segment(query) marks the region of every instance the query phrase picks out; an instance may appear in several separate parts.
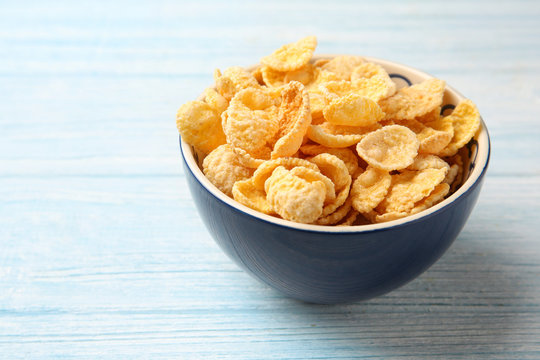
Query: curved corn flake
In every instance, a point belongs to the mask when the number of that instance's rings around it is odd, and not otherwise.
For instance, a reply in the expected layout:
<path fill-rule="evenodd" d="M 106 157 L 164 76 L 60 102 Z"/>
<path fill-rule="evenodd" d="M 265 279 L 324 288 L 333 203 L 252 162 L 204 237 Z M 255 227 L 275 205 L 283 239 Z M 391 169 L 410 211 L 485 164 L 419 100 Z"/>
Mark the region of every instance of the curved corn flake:
<path fill-rule="evenodd" d="M 370 212 L 370 216 L 373 222 L 380 223 L 400 219 L 410 215 L 412 215 L 424 210 L 436 204 L 444 199 L 449 190 L 449 186 L 443 183 L 436 186 L 432 192 L 428 196 L 416 203 L 414 207 L 409 211 L 392 211 L 381 214 L 374 211 Z"/>
<path fill-rule="evenodd" d="M 407 167 L 408 170 L 414 170 L 418 171 L 431 168 L 436 169 L 442 169 L 446 170 L 445 175 L 449 171 L 450 167 L 448 163 L 439 157 L 435 155 L 427 154 L 418 154 L 415 158 L 412 164 Z"/>
<path fill-rule="evenodd" d="M 391 184 L 392 178 L 389 172 L 369 166 L 368 167 L 365 172 L 359 175 L 353 183 L 351 191 L 352 205 L 359 213 L 367 213 L 373 210 L 384 198 L 387 194 Z"/>
<path fill-rule="evenodd" d="M 449 116 L 445 117 L 450 120 L 451 118 L 454 131 L 453 137 L 447 147 L 440 152 L 440 155 L 445 156 L 451 156 L 457 153 L 457 151 L 471 140 L 480 127 L 480 115 L 476 107 L 473 102 L 467 99 L 460 102 Z"/>
<path fill-rule="evenodd" d="M 320 66 L 322 70 L 329 71 L 337 75 L 340 80 L 350 80 L 353 70 L 358 66 L 364 63 L 365 61 L 362 57 L 358 56 L 344 55 L 333 57 L 331 60 Z"/>
<path fill-rule="evenodd" d="M 389 213 L 380 214 L 380 215 L 376 213 L 375 212 L 373 222 L 378 223 L 386 222 L 403 218 L 410 215 L 408 212 L 387 212 Z"/>
<path fill-rule="evenodd" d="M 267 200 L 264 190 L 259 189 L 254 186 L 250 177 L 249 179 L 237 181 L 234 184 L 232 190 L 233 198 L 240 203 L 262 213 L 271 215 L 275 213 L 270 205 Z"/>
<path fill-rule="evenodd" d="M 442 130 L 437 130 L 428 125 L 433 123 L 428 123 L 424 124 L 416 119 L 411 119 L 409 120 L 396 120 L 395 123 L 407 127 L 414 132 L 415 132 L 420 143 L 419 150 L 417 150 L 421 153 L 436 154 L 446 147 L 452 138 L 453 134 L 453 128 L 450 122 L 443 120 L 438 120 L 432 125 L 438 126 Z"/>
<path fill-rule="evenodd" d="M 363 78 L 370 78 L 377 75 L 388 76 L 388 74 L 384 68 L 378 64 L 370 62 L 366 62 L 358 65 L 354 68 L 351 74 L 350 80 L 352 81 L 357 80 Z"/>
<path fill-rule="evenodd" d="M 336 197 L 335 186 L 331 179 L 321 173 L 320 171 L 305 167 L 301 166 L 298 166 L 290 169 L 290 173 L 303 179 L 309 182 L 317 181 L 321 181 L 325 184 L 326 190 L 325 203 L 333 201 Z"/>
<path fill-rule="evenodd" d="M 414 208 L 411 210 L 411 214 L 415 214 L 421 211 L 425 210 L 442 201 L 449 192 L 450 186 L 446 183 L 442 183 L 437 185 L 429 195 L 415 204 Z"/>
<path fill-rule="evenodd" d="M 233 150 L 237 156 L 238 162 L 243 166 L 254 169 L 257 169 L 261 164 L 270 159 L 271 148 L 265 147 L 258 150 L 253 154 L 250 153 L 240 148 L 236 148 L 232 147 Z"/>
<path fill-rule="evenodd" d="M 414 132 L 406 127 L 398 125 L 389 125 L 366 135 L 358 144 L 356 148 L 358 155 L 372 166 L 387 171 L 403 169 L 410 165 L 414 160 L 417 154 L 419 143 Z"/>
<path fill-rule="evenodd" d="M 269 87 L 279 87 L 284 85 L 285 83 L 285 78 L 286 72 L 283 72 L 275 70 L 268 66 L 263 66 L 261 69 L 261 73 L 264 84 Z"/>
<path fill-rule="evenodd" d="M 388 75 L 379 74 L 373 76 L 369 78 L 361 78 L 352 81 L 355 93 L 362 96 L 367 97 L 376 102 L 378 102 L 391 96 L 395 94 L 396 90 L 396 84 L 392 81 Z"/>
<path fill-rule="evenodd" d="M 342 80 L 339 75 L 333 72 L 316 67 L 314 67 L 314 73 L 312 82 L 308 84 L 308 87 L 314 87 L 319 86 L 331 81 L 340 81 Z"/>
<path fill-rule="evenodd" d="M 460 167 L 456 164 L 452 164 L 454 165 L 451 165 L 447 174 L 443 182 L 449 184 L 447 185 L 452 185 L 452 184 L 457 178 L 459 171 Z"/>
<path fill-rule="evenodd" d="M 378 104 L 372 100 L 354 93 L 349 94 L 333 101 L 323 109 L 323 113 L 326 120 L 331 123 L 339 125 L 356 126 L 368 126 L 376 123 L 384 118 L 384 114 Z"/>
<path fill-rule="evenodd" d="M 226 99 L 213 88 L 207 88 L 204 93 L 205 97 L 205 101 L 219 116 L 226 110 L 229 105 L 229 101 Z"/>
<path fill-rule="evenodd" d="M 355 144 L 359 142 L 365 135 L 335 135 L 327 133 L 320 125 L 310 125 L 307 132 L 308 138 L 313 141 L 317 143 L 328 147 L 335 148 L 345 148 Z"/>
<path fill-rule="evenodd" d="M 345 163 L 337 156 L 326 153 L 323 153 L 308 159 L 312 163 L 316 164 L 322 174 L 330 178 L 335 185 L 336 190 L 341 189 L 351 183 L 351 176 Z"/>
<path fill-rule="evenodd" d="M 311 122 L 311 116 L 309 104 L 309 96 L 307 91 L 301 83 L 294 81 L 287 84 L 282 91 L 282 100 L 279 109 L 279 129 L 277 135 L 278 139 L 275 144 L 272 153 L 272 158 L 285 157 L 290 156 L 297 152 L 301 145 L 305 134 Z"/>
<path fill-rule="evenodd" d="M 428 122 L 425 123 L 426 127 L 436 130 L 436 135 L 432 138 L 430 137 L 423 140 L 425 144 L 423 148 L 423 151 L 428 153 L 439 154 L 448 146 L 454 136 L 454 129 L 452 119 L 447 117 L 442 117 L 437 120 Z"/>
<path fill-rule="evenodd" d="M 220 70 L 216 69 L 214 72 L 215 87 L 217 92 L 224 97 L 227 101 L 231 100 L 237 91 L 235 84 L 233 82 L 229 77 L 223 76 Z"/>
<path fill-rule="evenodd" d="M 352 202 L 350 198 L 348 198 L 343 205 L 342 205 L 335 211 L 329 215 L 319 218 L 315 223 L 319 225 L 333 225 L 339 222 L 348 215 L 351 209 Z"/>
<path fill-rule="evenodd" d="M 361 86 L 364 92 L 367 92 L 374 101 L 379 101 L 382 99 L 387 98 L 395 94 L 397 87 L 395 82 L 390 77 L 384 68 L 377 64 L 367 62 L 356 67 L 351 76 L 351 82 L 356 83 L 357 88 Z"/>
<path fill-rule="evenodd" d="M 300 68 L 309 62 L 317 45 L 317 41 L 315 36 L 308 36 L 294 43 L 287 44 L 281 47 L 268 56 L 266 56 L 261 59 L 261 63 L 270 67 L 275 70 L 284 72 L 296 70 Z"/>
<path fill-rule="evenodd" d="M 343 97 L 349 94 L 354 92 L 353 84 L 351 81 L 343 80 L 337 80 L 333 81 L 327 81 L 320 85 L 321 90 L 326 90 L 328 94 L 332 95 L 336 98 Z M 333 98 L 328 99 L 333 101 Z"/>
<path fill-rule="evenodd" d="M 341 222 L 336 225 L 338 226 L 350 226 L 354 224 L 357 221 L 359 213 L 353 208 L 351 208 L 349 212 L 346 216 Z M 365 217 L 360 217 L 360 219 L 364 219 L 365 222 L 357 225 L 362 225 L 369 224 L 369 222 L 365 221 Z"/>
<path fill-rule="evenodd" d="M 259 83 L 252 73 L 241 67 L 237 66 L 233 66 L 228 68 L 223 71 L 223 76 L 229 78 L 235 86 L 237 92 L 244 89 L 251 87 L 259 87 Z"/>
<path fill-rule="evenodd" d="M 337 194 L 335 200 L 329 203 L 325 204 L 321 215 L 323 217 L 327 216 L 332 213 L 336 211 L 339 207 L 343 205 L 349 196 L 350 190 L 351 181 L 349 181 Z"/>
<path fill-rule="evenodd" d="M 464 165 L 463 160 L 459 153 L 447 159 L 453 165 L 450 167 L 457 166 L 457 173 L 455 177 L 451 183 L 449 184 L 451 187 L 450 191 L 453 193 L 454 192 L 458 189 L 461 184 L 463 180 L 464 174 Z M 448 179 L 444 178 L 446 179 L 444 180 L 450 180 Z"/>
<path fill-rule="evenodd" d="M 421 83 L 400 89 L 396 94 L 386 99 L 381 100 L 379 104 L 386 115 L 384 119 L 392 119 L 396 120 L 411 119 L 422 116 L 441 106 L 443 98 L 445 86 L 445 82 L 434 78 L 426 80 Z"/>
<path fill-rule="evenodd" d="M 447 170 L 445 169 L 437 169 L 430 168 L 419 171 L 407 170 L 403 170 L 400 174 L 392 175 L 392 182 L 391 187 L 385 199 L 379 205 L 376 209 L 383 208 L 385 212 L 408 212 L 414 207 L 415 203 L 426 197 L 432 192 L 434 188 L 444 180 Z"/>
<path fill-rule="evenodd" d="M 358 163 L 358 158 L 352 150 L 348 148 L 330 148 L 325 146 L 319 145 L 304 145 L 299 149 L 303 154 L 310 155 L 318 155 L 324 153 L 328 153 L 336 156 L 342 160 L 345 164 L 351 176 L 356 173 L 357 169 L 359 168 Z"/>
<path fill-rule="evenodd" d="M 252 176 L 253 170 L 242 165 L 238 160 L 237 156 L 229 144 L 224 144 L 216 148 L 207 156 L 203 159 L 203 172 L 208 179 L 220 190 L 228 196 L 232 196 L 232 188 L 235 182 L 240 180 L 244 180 Z"/>
<path fill-rule="evenodd" d="M 224 112 L 222 117 L 223 121 L 223 130 L 227 138 L 227 142 L 234 147 L 243 149 L 250 153 L 256 152 L 265 146 L 271 140 L 278 130 L 278 124 L 276 119 L 272 118 L 263 110 L 250 110 L 246 107 L 236 106 L 231 106 Z"/>
<path fill-rule="evenodd" d="M 290 170 L 298 166 L 302 166 L 314 170 L 319 171 L 319 168 L 314 164 L 304 159 L 292 157 L 284 157 L 276 159 L 264 161 L 255 171 L 252 178 L 254 186 L 260 189 L 264 189 L 265 182 L 272 173 L 277 167 L 282 166 L 287 169 Z"/>
<path fill-rule="evenodd" d="M 423 153 L 434 154 L 438 154 L 448 145 L 452 138 L 452 134 L 450 132 L 440 131 L 428 127 L 417 135 L 420 142 L 419 152 Z"/>
<path fill-rule="evenodd" d="M 250 110 L 265 110 L 275 105 L 275 101 L 269 94 L 269 93 L 261 88 L 255 88 L 253 87 L 244 89 L 235 94 L 233 98 L 230 103 L 230 106 L 238 108 L 244 107 Z"/>
<path fill-rule="evenodd" d="M 342 97 L 352 93 L 365 97 L 377 102 L 390 96 L 395 92 L 395 83 L 390 79 L 380 75 L 376 75 L 370 78 L 360 78 L 353 81 L 329 81 L 321 85 L 328 90 L 328 92 L 337 96 Z"/>
<path fill-rule="evenodd" d="M 226 143 L 225 135 L 222 129 L 220 118 L 214 110 L 207 103 L 200 101 L 189 101 L 181 106 L 178 111 L 176 117 L 176 125 L 181 136 L 186 142 L 202 152 L 207 154 L 220 145 Z"/>
<path fill-rule="evenodd" d="M 338 208 L 344 204 L 348 197 L 352 180 L 344 163 L 344 162 L 334 155 L 323 153 L 309 159 L 309 161 L 315 163 L 322 173 L 324 175 L 331 179 L 335 185 L 335 188 L 338 192 L 335 200 L 329 203 L 326 203 L 323 209 L 322 216 L 326 216 L 334 212 Z"/>
<path fill-rule="evenodd" d="M 326 195 L 326 185 L 321 181 L 313 181 L 311 182 L 293 174 L 288 170 L 283 167 L 278 167 L 273 172 L 266 182 L 265 187 L 267 195 L 267 199 L 273 210 L 283 218 L 287 220 L 304 223 L 311 223 L 321 216 Z"/>
<path fill-rule="evenodd" d="M 303 84 L 303 85 L 307 85 L 312 82 L 315 76 L 313 64 L 307 63 L 302 67 L 296 70 L 292 71 L 286 73 L 284 77 L 284 82 L 287 83 L 293 81 L 297 81 Z"/>

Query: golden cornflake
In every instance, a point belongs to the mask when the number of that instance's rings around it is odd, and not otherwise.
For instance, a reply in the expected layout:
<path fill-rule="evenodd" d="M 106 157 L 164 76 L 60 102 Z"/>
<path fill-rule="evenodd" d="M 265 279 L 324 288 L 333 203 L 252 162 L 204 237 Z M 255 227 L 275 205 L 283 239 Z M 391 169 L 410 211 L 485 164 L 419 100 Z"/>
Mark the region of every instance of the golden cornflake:
<path fill-rule="evenodd" d="M 337 196 L 333 202 L 325 204 L 323 209 L 322 216 L 326 216 L 332 213 L 344 203 L 348 197 L 352 180 L 347 168 L 344 162 L 334 155 L 323 153 L 310 158 L 309 161 L 315 163 L 323 174 L 332 180 L 335 185 Z"/>
<path fill-rule="evenodd" d="M 336 74 L 337 78 L 341 80 L 351 80 L 351 75 L 354 69 L 365 62 L 365 60 L 359 56 L 343 55 L 341 56 L 337 56 L 320 66 L 322 70 L 325 70 Z"/>
<path fill-rule="evenodd" d="M 454 133 L 453 137 L 449 145 L 439 153 L 442 156 L 451 156 L 457 153 L 458 150 L 469 142 L 480 127 L 480 115 L 475 105 L 469 100 L 465 100 L 460 102 L 451 114 L 446 118 L 451 120 L 453 125 Z"/>
<path fill-rule="evenodd" d="M 273 214 L 274 211 L 268 202 L 266 197 L 266 193 L 262 190 L 254 186 L 250 178 L 248 179 L 235 182 L 232 189 L 233 198 L 240 203 L 262 213 L 267 214 Z"/>
<path fill-rule="evenodd" d="M 338 157 L 334 155 L 326 153 L 323 153 L 307 159 L 311 162 L 317 165 L 317 166 L 324 175 L 331 179 L 335 186 L 337 190 L 341 189 L 351 183 L 351 177 L 349 173 L 348 169 L 344 162 Z"/>
<path fill-rule="evenodd" d="M 324 131 L 322 127 L 318 125 L 311 125 L 308 129 L 307 134 L 308 138 L 313 141 L 317 143 L 328 147 L 335 148 L 345 148 L 355 144 L 359 142 L 365 135 L 336 135 L 330 134 Z"/>
<path fill-rule="evenodd" d="M 293 157 L 284 157 L 282 158 L 270 160 L 264 162 L 257 168 L 252 177 L 253 183 L 257 188 L 262 189 L 264 188 L 264 183 L 272 173 L 277 167 L 281 166 L 289 170 L 293 169 L 295 167 L 300 166 L 313 169 L 314 170 L 319 171 L 319 168 L 314 164 L 307 160 L 299 158 Z"/>
<path fill-rule="evenodd" d="M 216 187 L 229 196 L 232 196 L 232 188 L 235 182 L 240 180 L 244 180 L 252 176 L 253 171 L 254 170 L 244 166 L 240 163 L 236 154 L 229 144 L 224 144 L 213 150 L 209 155 L 204 158 L 203 165 L 203 171 L 205 175 Z"/>
<path fill-rule="evenodd" d="M 384 114 L 378 104 L 372 100 L 354 93 L 350 94 L 334 100 L 328 105 L 324 109 L 323 113 L 326 120 L 331 123 L 339 125 L 356 126 L 368 126 L 376 123 L 384 117 Z"/>
<path fill-rule="evenodd" d="M 304 223 L 311 223 L 321 216 L 326 195 L 326 185 L 321 181 L 317 180 L 311 182 L 293 174 L 288 170 L 283 167 L 277 167 L 265 183 L 268 202 L 274 211 L 284 219 Z"/>
<path fill-rule="evenodd" d="M 413 119 L 424 115 L 441 106 L 444 94 L 445 82 L 438 79 L 428 79 L 421 83 L 400 89 L 396 94 L 386 99 L 381 100 L 380 105 L 386 115 L 386 119 L 402 120 Z"/>
<path fill-rule="evenodd" d="M 358 158 L 351 149 L 347 148 L 331 148 L 320 145 L 315 145 L 305 145 L 300 148 L 300 150 L 303 154 L 310 155 L 317 155 L 325 153 L 329 154 L 334 155 L 343 161 L 347 168 L 351 176 L 357 172 L 358 166 Z"/>
<path fill-rule="evenodd" d="M 352 72 L 351 76 L 351 80 L 357 80 L 361 78 L 370 78 L 377 75 L 384 75 L 388 76 L 387 72 L 380 65 L 370 62 L 366 62 L 357 66 L 356 66 Z"/>
<path fill-rule="evenodd" d="M 367 213 L 373 210 L 384 198 L 389 190 L 392 178 L 388 171 L 382 170 L 369 166 L 366 171 L 359 175 L 354 182 L 351 191 L 352 205 L 359 213 Z"/>
<path fill-rule="evenodd" d="M 385 212 L 409 212 L 415 205 L 415 203 L 428 196 L 435 187 L 443 181 L 447 173 L 447 169 L 437 169 L 429 168 L 420 171 L 404 170 L 400 174 L 392 175 L 392 184 L 387 196 L 381 204 Z"/>
<path fill-rule="evenodd" d="M 289 82 L 281 92 L 282 96 L 281 104 L 279 108 L 279 129 L 277 135 L 278 139 L 275 144 L 271 156 L 274 158 L 290 156 L 296 153 L 300 147 L 304 136 L 311 122 L 311 114 L 309 106 L 309 96 L 307 91 L 301 83 L 297 82 Z"/>
<path fill-rule="evenodd" d="M 356 148 L 358 155 L 372 166 L 380 169 L 389 171 L 403 169 L 410 165 L 414 160 L 417 154 L 419 143 L 414 132 L 403 126 L 397 125 L 390 125 L 366 135 L 358 144 Z"/>
<path fill-rule="evenodd" d="M 271 141 L 278 130 L 278 119 L 273 114 L 270 108 L 272 107 L 272 99 L 261 90 L 253 89 L 244 89 L 236 94 L 231 101 L 231 105 L 222 115 L 222 122 L 223 130 L 227 138 L 227 142 L 236 148 L 240 148 L 250 153 L 254 153 L 266 146 Z"/>
<path fill-rule="evenodd" d="M 277 87 L 282 86 L 285 84 L 284 80 L 286 73 L 287 72 L 283 72 L 275 70 L 268 66 L 263 66 L 261 69 L 261 74 L 264 84 L 269 87 Z"/>
<path fill-rule="evenodd" d="M 316 47 L 317 43 L 316 37 L 312 36 L 308 36 L 295 43 L 288 44 L 283 46 L 270 55 L 262 58 L 261 63 L 270 67 L 275 70 L 283 72 L 297 70 L 309 62 Z"/>
<path fill-rule="evenodd" d="M 221 124 L 221 120 L 218 115 L 207 103 L 199 101 L 190 101 L 179 108 L 176 118 L 176 124 L 179 132 L 184 140 L 195 147 L 199 150 L 207 154 L 220 145 L 225 144 L 226 140 Z"/>
<path fill-rule="evenodd" d="M 286 73 L 283 80 L 286 84 L 292 81 L 298 81 L 304 85 L 308 85 L 311 81 L 312 82 L 315 76 L 315 70 L 313 66 L 309 63 L 299 69 L 292 71 Z"/>
<path fill-rule="evenodd" d="M 223 76 L 230 79 L 234 85 L 237 91 L 251 87 L 259 87 L 259 84 L 254 75 L 243 68 L 238 66 L 228 67 L 223 73 Z"/>
<path fill-rule="evenodd" d="M 346 202 L 342 205 L 335 211 L 329 215 L 320 218 L 315 222 L 319 225 L 333 225 L 339 222 L 348 215 L 351 209 L 352 201 L 350 197 L 349 197 Z"/>

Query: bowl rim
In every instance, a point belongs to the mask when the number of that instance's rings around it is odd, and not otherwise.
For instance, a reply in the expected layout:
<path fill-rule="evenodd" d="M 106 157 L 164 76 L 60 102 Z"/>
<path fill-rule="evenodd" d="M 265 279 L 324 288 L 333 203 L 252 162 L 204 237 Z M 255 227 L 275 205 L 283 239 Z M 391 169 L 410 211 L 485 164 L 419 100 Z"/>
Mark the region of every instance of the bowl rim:
<path fill-rule="evenodd" d="M 356 234 L 393 229 L 423 220 L 443 211 L 453 202 L 461 200 L 468 193 L 473 190 L 483 177 L 489 165 L 491 146 L 489 134 L 483 118 L 480 117 L 481 126 L 478 138 L 478 150 L 475 167 L 466 180 L 452 195 L 435 205 L 416 214 L 390 221 L 376 224 L 343 226 L 321 225 L 298 223 L 258 212 L 238 202 L 222 192 L 208 180 L 198 165 L 193 155 L 192 147 L 179 136 L 181 154 L 186 165 L 183 169 L 188 169 L 199 183 L 215 198 L 236 211 L 261 221 L 293 230 L 322 233 L 351 233 Z M 435 78 L 432 75 L 406 65 L 387 60 L 371 57 L 362 56 L 365 60 L 385 66 L 386 65 L 399 68 L 418 77 L 427 78 Z M 467 98 L 446 83 L 445 91 L 449 91 L 460 101 Z M 311 59 L 313 60 L 332 58 L 343 54 L 318 54 Z"/>

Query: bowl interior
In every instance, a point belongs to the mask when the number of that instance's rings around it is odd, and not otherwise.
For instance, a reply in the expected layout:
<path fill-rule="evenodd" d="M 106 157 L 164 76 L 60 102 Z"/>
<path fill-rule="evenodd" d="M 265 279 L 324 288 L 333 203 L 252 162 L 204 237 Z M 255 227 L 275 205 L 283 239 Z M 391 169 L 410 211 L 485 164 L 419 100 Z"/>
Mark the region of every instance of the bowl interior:
<path fill-rule="evenodd" d="M 378 224 L 339 227 L 305 224 L 297 223 L 260 213 L 237 202 L 220 191 L 205 177 L 199 165 L 199 156 L 190 145 L 181 140 L 181 148 L 183 155 L 190 170 L 201 184 L 217 199 L 226 203 L 230 206 L 264 221 L 291 228 L 310 231 L 339 233 L 340 232 L 361 232 L 372 231 L 406 224 L 434 214 L 441 209 L 465 194 L 478 180 L 485 171 L 489 162 L 490 148 L 490 142 L 488 132 L 483 119 L 481 119 L 481 127 L 472 140 L 467 144 L 464 156 L 463 181 L 460 187 L 450 196 L 436 205 L 419 213 L 400 219 Z M 385 69 L 399 88 L 421 82 L 434 76 L 428 74 L 407 66 L 385 60 L 365 56 L 366 60 L 379 64 Z M 456 104 L 466 98 L 447 84 L 443 100 L 442 115 L 447 115 L 452 112 Z M 313 57 L 313 61 L 320 59 L 331 58 L 336 55 L 320 55 Z"/>

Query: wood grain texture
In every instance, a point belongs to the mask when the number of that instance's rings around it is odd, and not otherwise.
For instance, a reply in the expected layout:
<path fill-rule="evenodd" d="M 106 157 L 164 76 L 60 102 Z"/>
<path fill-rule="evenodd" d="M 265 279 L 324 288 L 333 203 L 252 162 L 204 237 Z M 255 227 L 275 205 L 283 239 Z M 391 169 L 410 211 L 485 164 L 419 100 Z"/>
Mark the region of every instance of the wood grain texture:
<path fill-rule="evenodd" d="M 540 359 L 540 205 L 540 129 L 537 110 L 540 104 L 540 5 L 537 1 L 465 2 L 392 1 L 384 2 L 325 2 L 303 1 L 252 2 L 207 0 L 196 2 L 157 1 L 153 2 L 0 2 L 0 351 L 0 359 L 171 359 Z M 318 53 L 349 53 L 369 55 L 409 64 L 440 77 L 477 103 L 489 128 L 493 148 L 491 164 L 479 202 L 463 232 L 443 258 L 419 278 L 392 293 L 367 302 L 336 306 L 315 306 L 291 300 L 256 282 L 234 265 L 211 240 L 193 206 L 180 164 L 174 115 L 179 105 L 197 96 L 211 81 L 213 68 L 251 64 L 280 45 L 310 33 L 319 36 Z"/>

